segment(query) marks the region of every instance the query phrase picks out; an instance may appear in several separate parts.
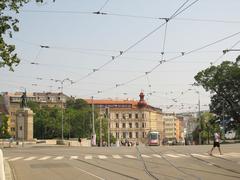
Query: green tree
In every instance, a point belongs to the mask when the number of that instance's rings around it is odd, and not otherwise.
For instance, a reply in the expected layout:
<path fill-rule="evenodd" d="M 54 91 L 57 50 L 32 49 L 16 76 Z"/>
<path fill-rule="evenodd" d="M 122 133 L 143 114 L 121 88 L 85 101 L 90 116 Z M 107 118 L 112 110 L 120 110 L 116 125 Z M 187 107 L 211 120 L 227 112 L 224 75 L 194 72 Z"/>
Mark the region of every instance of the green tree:
<path fill-rule="evenodd" d="M 9 11 L 15 13 L 19 13 L 20 8 L 30 1 L 31 0 L 1 0 L 0 3 L 0 68 L 3 67 L 7 66 L 12 71 L 14 70 L 13 66 L 17 66 L 21 60 L 17 57 L 17 53 L 15 53 L 15 45 L 8 44 L 5 39 L 8 37 L 12 38 L 12 37 L 13 32 L 17 32 L 19 31 L 19 27 L 18 26 L 19 20 L 10 15 Z M 35 0 L 36 2 L 40 3 L 44 1 L 45 0 Z"/>
<path fill-rule="evenodd" d="M 76 137 L 89 138 L 91 135 L 92 130 L 91 121 L 91 109 L 89 105 L 82 99 L 70 99 L 72 100 L 68 100 L 66 104 L 66 114 L 65 112 L 66 121 L 68 124 L 68 135 L 70 135 L 70 137 Z"/>
<path fill-rule="evenodd" d="M 10 137 L 9 133 L 8 132 L 8 118 L 4 113 L 0 113 L 0 123 L 1 121 L 0 128 L 0 138 L 6 138 Z"/>
<path fill-rule="evenodd" d="M 214 113 L 218 116 L 218 119 L 223 119 L 222 116 L 232 118 L 234 119 L 234 127 L 237 128 L 240 123 L 240 90 L 239 92 L 240 84 L 240 55 L 235 62 L 227 61 L 222 62 L 219 66 L 212 66 L 198 73 L 195 77 L 197 84 L 202 86 L 206 91 L 210 91 L 212 93 L 211 100 L 210 111 Z"/>

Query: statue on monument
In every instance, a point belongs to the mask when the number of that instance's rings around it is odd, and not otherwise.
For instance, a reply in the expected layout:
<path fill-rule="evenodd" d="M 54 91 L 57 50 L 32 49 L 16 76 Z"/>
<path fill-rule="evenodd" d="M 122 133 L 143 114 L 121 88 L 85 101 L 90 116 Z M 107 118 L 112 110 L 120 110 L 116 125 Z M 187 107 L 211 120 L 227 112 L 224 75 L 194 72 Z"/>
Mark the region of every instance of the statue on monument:
<path fill-rule="evenodd" d="M 26 89 L 24 93 L 23 91 L 23 95 L 21 97 L 21 102 L 20 107 L 23 108 L 27 107 L 27 97 L 26 93 L 27 95 L 26 91 Z"/>

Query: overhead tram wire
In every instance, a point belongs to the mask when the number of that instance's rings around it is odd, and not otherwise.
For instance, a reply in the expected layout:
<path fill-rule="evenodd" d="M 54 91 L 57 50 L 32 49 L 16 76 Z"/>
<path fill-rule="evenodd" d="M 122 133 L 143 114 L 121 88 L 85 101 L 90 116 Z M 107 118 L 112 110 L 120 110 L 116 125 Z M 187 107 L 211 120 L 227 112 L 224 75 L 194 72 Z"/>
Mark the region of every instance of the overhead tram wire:
<path fill-rule="evenodd" d="M 187 52 L 182 55 L 177 56 L 169 59 L 167 60 L 164 61 L 167 62 L 168 62 L 176 60 L 182 57 L 183 56 L 191 54 L 195 52 L 203 49 L 216 44 L 233 37 L 238 35 L 240 34 L 240 30 L 239 32 L 235 33 L 223 38 L 208 44 L 198 48 L 191 50 Z M 132 82 L 142 78 L 151 73 L 156 69 L 162 64 L 162 61 L 160 61 L 159 64 L 158 64 L 151 69 L 151 70 L 146 72 L 143 74 L 131 79 L 132 80 L 129 80 L 123 83 L 119 83 L 118 86 L 114 87 L 116 88 L 120 86 L 124 86 Z M 104 92 L 104 91 L 105 90 L 101 91 Z"/>
<path fill-rule="evenodd" d="M 92 14 L 96 15 L 96 12 L 92 12 L 76 11 L 58 10 L 46 11 L 48 10 L 21 10 L 21 13 L 39 13 L 62 14 L 85 14 L 92 15 Z M 240 21 L 227 20 L 219 19 L 208 19 L 190 18 L 174 18 L 175 21 L 186 21 L 201 22 L 205 22 L 214 23 L 212 22 L 218 23 L 235 24 L 239 24 L 240 22 Z M 122 14 L 108 12 L 104 12 L 102 15 L 110 16 L 123 17 L 133 18 L 142 19 L 148 19 L 159 20 L 163 20 L 166 18 L 162 17 L 142 16 L 140 15 Z"/>
<path fill-rule="evenodd" d="M 75 83 L 77 83 L 82 80 L 90 76 L 96 72 L 100 70 L 107 65 L 121 56 L 126 53 L 133 48 L 146 39 L 151 35 L 157 31 L 162 27 L 169 21 L 177 16 L 182 13 L 197 2 L 200 0 L 196 0 L 183 9 L 182 9 L 189 1 L 190 0 L 186 0 L 173 14 L 170 18 L 165 19 L 166 21 L 153 30 L 142 38 L 134 43 L 135 44 L 130 45 L 129 47 L 122 51 L 120 51 L 120 54 L 116 56 L 112 56 L 111 59 L 99 67 L 94 69 L 93 70 L 93 71 L 82 77 L 74 82 Z"/>
<path fill-rule="evenodd" d="M 216 59 L 215 61 L 211 63 L 211 65 L 216 63 L 217 62 L 224 56 L 226 56 L 224 55 L 228 52 L 227 51 L 223 51 L 223 54 Z M 238 45 L 240 42 L 240 40 L 239 40 L 235 43 L 229 48 L 227 49 L 231 49 Z"/>
<path fill-rule="evenodd" d="M 101 12 L 104 7 L 106 6 L 109 1 L 110 0 L 106 0 L 104 4 L 102 6 L 98 11 L 99 12 Z"/>

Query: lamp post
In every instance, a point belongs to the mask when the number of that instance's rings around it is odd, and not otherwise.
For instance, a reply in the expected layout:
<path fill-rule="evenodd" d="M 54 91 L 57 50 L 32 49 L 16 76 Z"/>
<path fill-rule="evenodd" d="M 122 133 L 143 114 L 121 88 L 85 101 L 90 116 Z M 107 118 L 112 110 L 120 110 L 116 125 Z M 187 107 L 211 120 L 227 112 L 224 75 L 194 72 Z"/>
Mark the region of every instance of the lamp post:
<path fill-rule="evenodd" d="M 95 125 L 95 121 L 94 112 L 94 108 L 93 95 L 92 98 L 92 146 L 96 146 L 96 140 Z"/>
<path fill-rule="evenodd" d="M 199 146 L 201 143 L 201 117 L 200 102 L 200 92 L 194 89 L 188 89 L 189 91 L 194 90 L 194 92 L 198 94 L 198 114 L 199 128 L 199 133 L 198 131 L 199 135 Z"/>
<path fill-rule="evenodd" d="M 73 84 L 73 81 L 68 78 L 66 78 L 62 80 L 54 79 L 50 79 L 53 81 L 62 83 L 61 84 L 61 136 L 62 142 L 64 140 L 63 133 L 63 117 L 64 119 L 63 112 L 63 86 L 64 82 L 68 81 L 72 83 L 70 84 Z"/>

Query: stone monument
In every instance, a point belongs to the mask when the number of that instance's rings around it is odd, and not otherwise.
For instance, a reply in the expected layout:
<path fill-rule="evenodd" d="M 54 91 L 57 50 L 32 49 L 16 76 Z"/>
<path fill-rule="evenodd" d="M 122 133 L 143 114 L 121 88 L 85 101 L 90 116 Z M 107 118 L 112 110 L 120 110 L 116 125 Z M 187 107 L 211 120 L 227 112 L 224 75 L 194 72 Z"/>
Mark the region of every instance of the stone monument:
<path fill-rule="evenodd" d="M 33 111 L 29 108 L 27 106 L 27 101 L 26 90 L 21 97 L 20 108 L 16 113 L 16 137 L 18 141 L 32 141 L 33 139 L 33 115 L 34 115 Z"/>

